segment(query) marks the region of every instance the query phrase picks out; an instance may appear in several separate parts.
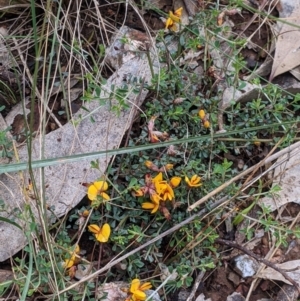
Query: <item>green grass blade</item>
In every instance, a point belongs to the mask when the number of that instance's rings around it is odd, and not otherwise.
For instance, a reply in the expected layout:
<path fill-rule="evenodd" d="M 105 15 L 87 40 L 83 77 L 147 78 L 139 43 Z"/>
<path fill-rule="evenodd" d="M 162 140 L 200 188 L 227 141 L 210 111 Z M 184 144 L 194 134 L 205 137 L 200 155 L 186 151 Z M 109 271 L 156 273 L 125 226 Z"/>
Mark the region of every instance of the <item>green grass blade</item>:
<path fill-rule="evenodd" d="M 13 221 L 9 219 L 2 217 L 0 217 L 0 221 L 8 223 L 22 230 L 22 227 Z"/>
<path fill-rule="evenodd" d="M 76 162 L 84 159 L 93 160 L 100 157 L 109 156 L 132 153 L 136 152 L 179 144 L 188 143 L 198 141 L 212 140 L 212 143 L 219 138 L 226 137 L 233 135 L 275 127 L 279 126 L 277 122 L 276 124 L 272 124 L 260 126 L 249 128 L 241 129 L 234 131 L 222 133 L 205 135 L 182 139 L 169 141 L 160 143 L 143 145 L 139 146 L 129 147 L 104 151 L 95 152 L 80 154 L 72 155 L 63 157 L 53 158 L 41 160 L 31 161 L 31 168 L 38 168 L 68 163 Z M 14 172 L 28 169 L 28 162 L 18 163 L 6 165 L 0 165 L 0 174 L 3 173 Z M 289 121 L 287 122 L 282 122 L 280 126 L 284 125 L 289 125 L 295 123 L 295 121 Z"/>

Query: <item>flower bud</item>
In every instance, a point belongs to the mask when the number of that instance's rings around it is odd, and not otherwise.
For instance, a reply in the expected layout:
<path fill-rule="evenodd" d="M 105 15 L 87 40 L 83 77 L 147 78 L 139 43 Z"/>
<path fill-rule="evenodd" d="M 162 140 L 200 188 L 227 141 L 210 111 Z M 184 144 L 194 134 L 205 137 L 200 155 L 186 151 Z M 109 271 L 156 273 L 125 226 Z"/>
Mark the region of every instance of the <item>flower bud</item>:
<path fill-rule="evenodd" d="M 205 120 L 203 124 L 203 125 L 205 128 L 209 128 L 210 126 L 210 122 L 207 120 Z"/>
<path fill-rule="evenodd" d="M 198 114 L 199 114 L 200 119 L 203 120 L 205 117 L 205 111 L 204 110 L 200 110 Z"/>

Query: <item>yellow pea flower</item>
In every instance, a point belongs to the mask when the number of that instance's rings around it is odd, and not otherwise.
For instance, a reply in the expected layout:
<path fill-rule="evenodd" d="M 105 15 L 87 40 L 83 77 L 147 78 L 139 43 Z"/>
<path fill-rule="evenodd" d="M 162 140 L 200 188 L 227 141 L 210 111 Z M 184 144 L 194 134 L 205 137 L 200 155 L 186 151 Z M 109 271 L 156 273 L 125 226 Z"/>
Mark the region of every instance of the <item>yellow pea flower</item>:
<path fill-rule="evenodd" d="M 95 236 L 95 237 L 97 241 L 102 242 L 107 242 L 110 236 L 111 230 L 110 225 L 106 223 L 100 228 L 98 225 L 94 224 L 88 226 L 88 230 L 96 235 Z"/>
<path fill-rule="evenodd" d="M 194 174 L 190 180 L 187 176 L 185 176 L 185 180 L 187 184 L 190 188 L 196 187 L 200 187 L 202 184 L 201 182 L 200 184 L 201 178 L 199 176 L 195 175 Z"/>
<path fill-rule="evenodd" d="M 157 212 L 159 208 L 160 204 L 161 197 L 160 196 L 156 194 L 152 194 L 151 196 L 150 194 L 150 198 L 152 202 L 146 202 L 142 203 L 142 208 L 145 209 L 152 209 L 151 214 L 152 212 L 152 214 Z"/>
<path fill-rule="evenodd" d="M 105 181 L 97 181 L 93 183 L 88 187 L 88 193 L 87 191 L 88 197 L 91 201 L 95 201 L 96 200 L 98 195 L 100 195 L 103 199 L 107 201 L 111 199 L 110 198 L 104 191 L 106 191 L 108 188 L 108 183 Z"/>
<path fill-rule="evenodd" d="M 166 183 L 164 187 L 164 189 L 162 193 L 162 197 L 165 202 L 167 200 L 172 201 L 175 197 L 174 192 L 171 186 L 167 183 Z"/>
<path fill-rule="evenodd" d="M 64 264 L 64 268 L 68 268 L 66 269 L 70 268 L 75 265 L 75 255 L 73 258 L 73 256 L 70 258 L 65 260 Z"/>
<path fill-rule="evenodd" d="M 148 174 L 145 181 L 147 185 L 144 188 L 144 195 L 149 194 L 151 202 L 146 202 L 142 203 L 142 209 L 151 209 L 151 213 L 156 213 L 159 209 L 163 210 L 165 204 L 159 202 L 164 201 L 171 201 L 176 198 L 174 193 L 173 188 L 177 187 L 180 183 L 181 179 L 180 177 L 173 177 L 170 182 L 163 180 L 162 172 L 160 172 L 153 178 Z"/>
<path fill-rule="evenodd" d="M 64 267 L 68 269 L 70 268 L 79 262 L 81 260 L 75 255 L 80 253 L 80 249 L 79 245 L 77 245 L 72 249 L 74 250 L 70 251 L 71 257 L 67 259 L 65 259 L 64 263 Z"/>
<path fill-rule="evenodd" d="M 174 11 L 174 13 L 171 11 L 169 11 L 169 13 L 168 17 L 166 21 L 166 29 L 170 29 L 174 31 L 177 29 L 176 23 L 180 23 L 181 21 L 181 17 L 183 8 L 181 6 L 180 8 Z"/>
<path fill-rule="evenodd" d="M 175 198 L 174 192 L 171 186 L 165 181 L 161 181 L 157 183 L 156 182 L 155 186 L 157 194 L 161 196 L 164 201 L 169 200 L 171 200 Z"/>
<path fill-rule="evenodd" d="M 80 253 L 80 249 L 79 245 L 76 245 L 74 251 L 77 255 L 78 254 Z"/>
<path fill-rule="evenodd" d="M 159 204 L 160 200 L 161 202 L 161 197 L 156 193 L 152 193 L 150 196 L 151 201 L 157 204 Z"/>
<path fill-rule="evenodd" d="M 155 187 L 156 192 L 164 201 L 168 200 L 172 201 L 171 200 L 175 198 L 174 192 L 172 188 L 167 182 L 168 181 L 163 181 L 162 177 L 162 173 L 159 173 L 153 180 Z"/>
<path fill-rule="evenodd" d="M 142 204 L 142 208 L 145 209 L 152 209 L 151 213 L 153 214 L 156 213 L 159 208 L 159 203 L 145 202 L 143 203 Z"/>
<path fill-rule="evenodd" d="M 167 170 L 166 171 L 172 170 L 170 169 L 173 169 L 174 165 L 172 164 L 167 164 L 163 167 Z"/>
<path fill-rule="evenodd" d="M 160 184 L 158 183 L 163 182 L 163 176 L 162 172 L 160 172 L 153 178 L 152 179 L 152 183 L 155 185 Z"/>
<path fill-rule="evenodd" d="M 170 182 L 170 186 L 173 188 L 174 188 L 178 187 L 181 182 L 181 177 L 175 176 L 171 178 Z"/>
<path fill-rule="evenodd" d="M 150 282 L 146 282 L 143 284 L 142 285 L 139 279 L 133 279 L 131 283 L 130 289 L 130 293 L 132 293 L 132 299 L 138 301 L 142 301 L 146 300 L 146 293 L 143 291 L 149 290 L 152 286 Z"/>
<path fill-rule="evenodd" d="M 158 181 L 154 183 L 155 185 L 155 189 L 157 194 L 160 195 L 161 195 L 166 188 L 165 186 L 166 182 L 167 181 L 159 181 L 158 183 Z"/>
<path fill-rule="evenodd" d="M 152 180 L 153 183 L 155 184 L 160 182 L 164 180 L 163 179 L 162 172 L 158 173 Z"/>

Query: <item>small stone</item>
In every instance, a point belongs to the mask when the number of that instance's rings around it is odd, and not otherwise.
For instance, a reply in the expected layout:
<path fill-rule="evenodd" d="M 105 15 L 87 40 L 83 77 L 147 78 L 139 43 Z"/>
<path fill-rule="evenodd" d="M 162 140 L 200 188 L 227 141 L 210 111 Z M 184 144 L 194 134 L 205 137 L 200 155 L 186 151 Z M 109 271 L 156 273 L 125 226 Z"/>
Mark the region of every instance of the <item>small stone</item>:
<path fill-rule="evenodd" d="M 190 290 L 181 289 L 178 294 L 178 296 L 177 300 L 180 301 L 186 301 L 189 296 L 191 292 Z"/>
<path fill-rule="evenodd" d="M 229 280 L 236 286 L 238 286 L 240 282 L 240 278 L 236 273 L 230 272 L 228 276 L 228 280 Z"/>
<path fill-rule="evenodd" d="M 89 275 L 90 273 L 91 275 L 92 269 L 92 265 L 90 264 L 78 264 L 77 269 L 75 273 L 75 278 L 78 280 L 80 280 L 85 277 Z"/>
<path fill-rule="evenodd" d="M 234 292 L 234 293 L 227 297 L 226 301 L 245 301 L 245 297 L 243 296 L 239 293 Z"/>
<path fill-rule="evenodd" d="M 2 270 L 1 268 L 0 273 L 0 283 L 3 283 L 14 279 L 14 275 L 12 271 L 8 270 Z"/>
<path fill-rule="evenodd" d="M 127 294 L 126 289 L 127 291 L 129 287 L 128 283 L 119 281 L 120 282 L 116 282 L 106 283 L 100 286 L 99 285 L 97 297 L 98 300 L 107 301 L 123 301 L 127 298 Z"/>
<path fill-rule="evenodd" d="M 153 290 L 149 290 L 145 291 L 145 292 L 147 296 L 148 299 L 151 295 L 151 299 L 149 300 L 156 301 L 161 301 L 159 294 L 155 291 Z"/>
<path fill-rule="evenodd" d="M 240 255 L 236 257 L 235 257 L 233 261 L 234 263 L 234 268 L 236 272 L 244 278 L 249 277 L 251 277 L 255 275 L 259 267 L 259 263 L 254 259 L 251 257 L 247 255 Z"/>

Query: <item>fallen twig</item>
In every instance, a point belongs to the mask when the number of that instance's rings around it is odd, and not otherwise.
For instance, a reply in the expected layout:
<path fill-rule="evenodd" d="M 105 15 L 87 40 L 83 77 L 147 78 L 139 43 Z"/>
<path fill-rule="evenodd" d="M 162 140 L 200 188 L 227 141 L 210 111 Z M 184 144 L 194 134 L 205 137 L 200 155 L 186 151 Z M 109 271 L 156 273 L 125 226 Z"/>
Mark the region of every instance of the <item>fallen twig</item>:
<path fill-rule="evenodd" d="M 202 270 L 197 276 L 195 280 L 195 282 L 192 288 L 191 292 L 189 296 L 186 300 L 187 301 L 191 301 L 193 299 L 196 292 L 205 274 L 204 270 L 203 272 Z"/>

